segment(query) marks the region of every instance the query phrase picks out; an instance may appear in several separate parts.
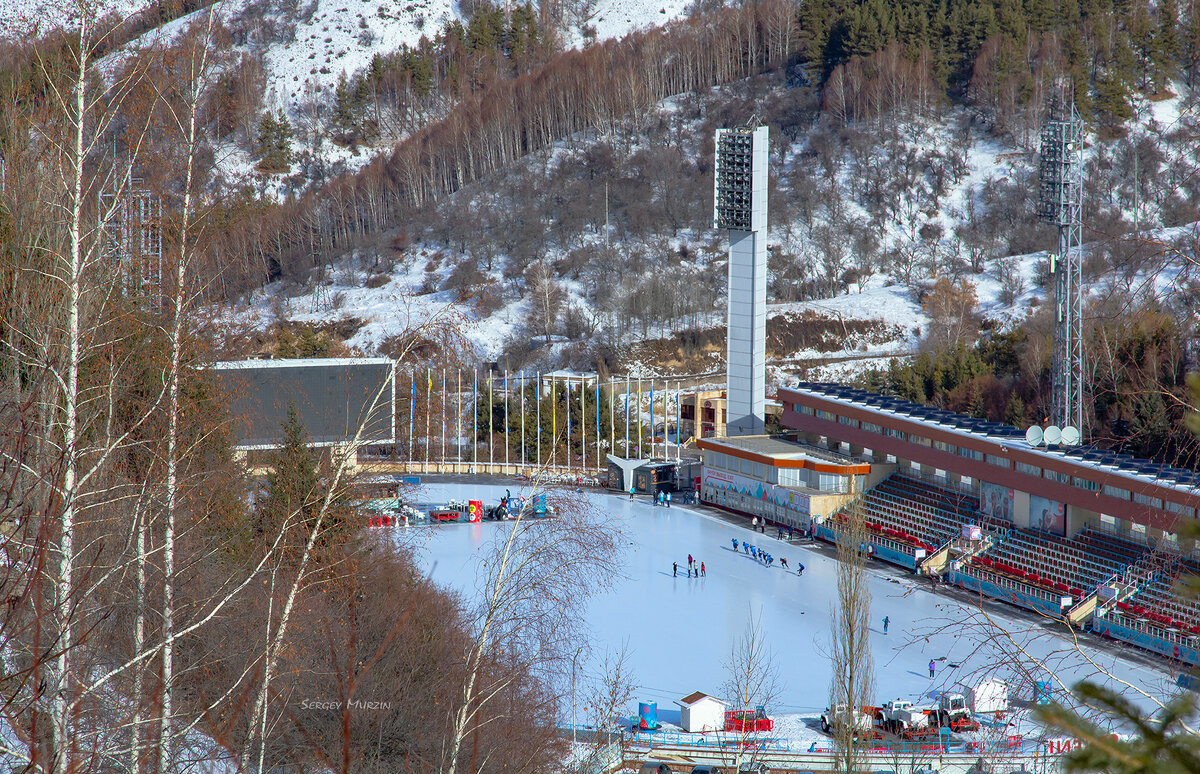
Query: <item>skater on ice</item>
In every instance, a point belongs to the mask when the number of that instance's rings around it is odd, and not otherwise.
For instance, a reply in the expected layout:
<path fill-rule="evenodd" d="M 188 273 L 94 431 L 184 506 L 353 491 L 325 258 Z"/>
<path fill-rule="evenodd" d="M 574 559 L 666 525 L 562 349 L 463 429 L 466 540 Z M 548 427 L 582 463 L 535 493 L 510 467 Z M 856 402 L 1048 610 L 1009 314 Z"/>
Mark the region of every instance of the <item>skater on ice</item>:
<path fill-rule="evenodd" d="M 889 617 L 885 616 L 882 622 L 883 626 L 884 634 L 887 635 L 890 621 Z M 931 672 L 932 670 L 932 660 L 931 663 Z"/>
<path fill-rule="evenodd" d="M 732 539 L 733 550 L 736 552 L 738 549 L 738 541 L 736 538 Z"/>
<path fill-rule="evenodd" d="M 798 569 L 797 573 L 798 577 L 802 576 L 804 571 L 805 567 L 802 563 L 798 563 Z"/>
<path fill-rule="evenodd" d="M 703 560 L 700 564 L 700 576 L 702 577 L 706 577 L 706 569 Z"/>
<path fill-rule="evenodd" d="M 930 679 L 935 679 L 935 674 L 936 664 L 935 660 L 931 659 L 928 665 L 929 671 L 929 675 Z"/>
<path fill-rule="evenodd" d="M 788 569 L 788 566 L 786 557 L 782 557 L 780 558 L 781 568 L 784 569 Z"/>
<path fill-rule="evenodd" d="M 670 508 L 671 501 L 672 497 L 670 492 L 665 493 L 665 503 L 667 508 Z"/>
<path fill-rule="evenodd" d="M 677 577 L 677 566 L 678 568 L 677 562 L 673 562 L 673 577 Z"/>
<path fill-rule="evenodd" d="M 743 552 L 748 554 L 749 552 L 749 546 L 747 542 L 746 541 L 742 541 L 741 546 L 742 544 Z"/>

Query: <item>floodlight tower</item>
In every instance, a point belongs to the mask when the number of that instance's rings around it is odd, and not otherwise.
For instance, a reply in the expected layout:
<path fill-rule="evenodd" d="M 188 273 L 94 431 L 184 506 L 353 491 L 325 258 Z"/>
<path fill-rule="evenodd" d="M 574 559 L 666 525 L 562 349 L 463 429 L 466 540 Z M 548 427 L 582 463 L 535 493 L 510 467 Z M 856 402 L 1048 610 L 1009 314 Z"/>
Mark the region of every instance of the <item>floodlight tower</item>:
<path fill-rule="evenodd" d="M 728 290 L 726 436 L 761 434 L 765 432 L 765 340 L 767 249 L 767 185 L 768 129 L 764 125 L 753 128 L 718 129 L 716 133 L 716 162 L 714 180 L 714 223 L 717 229 L 727 230 L 729 239 L 729 281 Z"/>
<path fill-rule="evenodd" d="M 162 305 L 162 280 L 163 264 L 161 230 L 162 226 L 162 200 L 146 187 L 141 178 L 133 177 L 127 166 L 123 171 L 111 171 L 100 194 L 101 215 L 106 258 L 116 270 L 125 294 L 142 299 L 151 309 Z"/>
<path fill-rule="evenodd" d="M 1074 427 L 1083 432 L 1083 410 L 1082 259 L 1082 172 L 1083 126 L 1074 104 L 1073 95 L 1053 98 L 1041 132 L 1038 217 L 1058 228 L 1057 253 L 1050 256 L 1050 270 L 1054 279 L 1055 297 L 1055 322 L 1051 421 L 1061 427 Z"/>

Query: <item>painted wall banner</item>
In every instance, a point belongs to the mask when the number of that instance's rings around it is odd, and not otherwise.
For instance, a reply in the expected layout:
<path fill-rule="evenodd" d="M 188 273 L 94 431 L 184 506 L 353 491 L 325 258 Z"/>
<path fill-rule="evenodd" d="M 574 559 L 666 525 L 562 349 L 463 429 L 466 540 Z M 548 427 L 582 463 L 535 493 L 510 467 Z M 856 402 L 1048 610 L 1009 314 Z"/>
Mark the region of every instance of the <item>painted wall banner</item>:
<path fill-rule="evenodd" d="M 779 486 L 720 470 L 704 467 L 702 481 L 704 489 L 712 491 L 719 501 L 721 495 L 737 494 L 767 504 L 773 504 L 807 516 L 810 511 L 810 499 L 808 495 Z"/>
<path fill-rule="evenodd" d="M 1003 520 L 1010 523 L 1014 522 L 1014 494 L 1011 488 L 985 482 L 980 482 L 980 508 L 981 512 L 994 518 Z"/>
<path fill-rule="evenodd" d="M 1030 494 L 1030 527 L 1055 535 L 1065 536 L 1066 530 L 1065 508 L 1064 504 Z"/>

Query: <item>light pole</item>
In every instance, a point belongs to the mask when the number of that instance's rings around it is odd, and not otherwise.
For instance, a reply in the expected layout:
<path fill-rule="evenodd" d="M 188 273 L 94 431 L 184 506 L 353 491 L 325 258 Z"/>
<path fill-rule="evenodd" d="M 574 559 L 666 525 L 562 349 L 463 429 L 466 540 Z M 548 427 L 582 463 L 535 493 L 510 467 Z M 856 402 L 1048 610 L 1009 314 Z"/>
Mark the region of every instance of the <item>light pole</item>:
<path fill-rule="evenodd" d="M 577 649 L 572 659 L 572 673 L 571 677 L 572 693 L 572 740 L 573 746 L 576 742 L 576 711 L 575 688 L 575 681 L 576 661 L 582 650 L 582 646 Z"/>

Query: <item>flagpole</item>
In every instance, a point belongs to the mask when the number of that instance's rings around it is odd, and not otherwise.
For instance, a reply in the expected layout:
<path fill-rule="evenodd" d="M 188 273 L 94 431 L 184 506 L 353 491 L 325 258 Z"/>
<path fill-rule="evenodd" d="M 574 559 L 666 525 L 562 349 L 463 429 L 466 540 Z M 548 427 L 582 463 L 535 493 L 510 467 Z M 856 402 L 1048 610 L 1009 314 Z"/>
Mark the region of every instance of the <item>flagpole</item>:
<path fill-rule="evenodd" d="M 550 466 L 552 470 L 557 466 L 557 448 L 556 405 L 556 388 L 554 374 L 550 373 L 551 383 L 552 426 L 551 434 L 552 444 Z"/>
<path fill-rule="evenodd" d="M 624 453 L 625 457 L 629 457 L 630 429 L 630 407 L 631 379 L 627 373 L 626 382 L 626 392 L 624 404 L 625 412 L 625 426 Z"/>
<path fill-rule="evenodd" d="M 571 388 L 570 377 L 565 377 L 566 399 L 565 403 L 566 411 L 566 426 L 565 430 L 566 436 L 566 466 L 568 474 L 570 473 L 573 454 L 571 446 L 571 414 L 570 410 Z"/>
<path fill-rule="evenodd" d="M 415 401 L 416 397 L 415 382 L 415 368 L 410 374 L 410 409 L 408 419 L 408 446 L 409 472 L 411 473 L 414 462 L 413 445 L 413 427 L 415 423 Z"/>
<path fill-rule="evenodd" d="M 596 440 L 596 468 L 598 471 L 604 469 L 604 467 L 601 456 L 601 445 L 602 435 L 600 423 L 600 378 L 598 371 L 595 386 L 595 416 L 596 422 L 595 426 Z"/>
<path fill-rule="evenodd" d="M 490 368 L 488 374 L 488 415 L 489 437 L 489 474 L 494 473 L 494 455 L 493 451 L 494 443 L 493 414 L 494 416 L 493 403 L 493 378 Z"/>
<path fill-rule="evenodd" d="M 441 460 L 441 470 L 445 473 L 446 455 L 446 418 L 447 386 L 446 371 L 443 367 L 442 394 L 442 401 Z"/>
<path fill-rule="evenodd" d="M 505 403 L 504 425 L 505 445 L 505 474 L 507 474 L 509 467 L 510 424 L 509 413 L 509 394 L 510 388 L 508 368 L 506 366 L 504 381 Z"/>
<path fill-rule="evenodd" d="M 585 377 L 581 376 L 581 388 L 580 392 L 581 398 L 581 418 L 580 422 L 581 444 L 581 473 L 586 472 L 586 399 L 586 384 Z"/>
<path fill-rule="evenodd" d="M 648 459 L 653 459 L 655 451 L 655 434 L 656 430 L 655 421 L 655 405 L 654 392 L 653 377 L 651 377 L 649 390 L 650 396 L 650 453 Z"/>
<path fill-rule="evenodd" d="M 432 402 L 431 398 L 432 384 L 431 367 L 427 366 L 427 379 L 426 420 L 425 449 L 426 450 L 424 471 L 428 474 L 431 461 L 431 414 Z"/>
<path fill-rule="evenodd" d="M 535 386 L 536 431 L 536 454 L 537 466 L 540 471 L 541 465 L 541 434 L 540 395 L 541 373 L 537 371 Z"/>
<path fill-rule="evenodd" d="M 638 379 L 638 403 L 636 407 L 635 415 L 634 419 L 637 427 L 637 452 L 640 457 L 644 453 L 641 447 L 643 444 L 642 433 L 643 427 L 640 420 L 640 414 L 642 395 L 642 381 L 640 376 Z"/>
<path fill-rule="evenodd" d="M 525 402 L 524 381 L 525 379 L 523 370 L 520 377 L 520 405 L 521 419 L 520 460 L 522 469 L 526 466 L 525 434 L 525 413 L 526 415 Z"/>
<path fill-rule="evenodd" d="M 614 454 L 616 453 L 615 440 L 615 393 L 614 378 L 610 373 L 610 388 L 609 392 L 610 404 L 610 451 Z"/>
<path fill-rule="evenodd" d="M 473 452 L 473 472 L 477 472 L 478 466 L 478 434 L 479 430 L 478 403 L 478 373 L 477 366 L 473 366 L 473 398 L 472 402 L 473 412 L 473 436 L 472 440 Z"/>
<path fill-rule="evenodd" d="M 456 367 L 457 387 L 456 391 L 457 401 L 457 425 L 458 431 L 456 435 L 455 452 L 456 452 L 455 467 L 457 473 L 458 471 L 458 466 L 461 462 L 462 454 L 461 447 L 463 430 L 462 402 L 462 391 L 461 368 Z"/>

